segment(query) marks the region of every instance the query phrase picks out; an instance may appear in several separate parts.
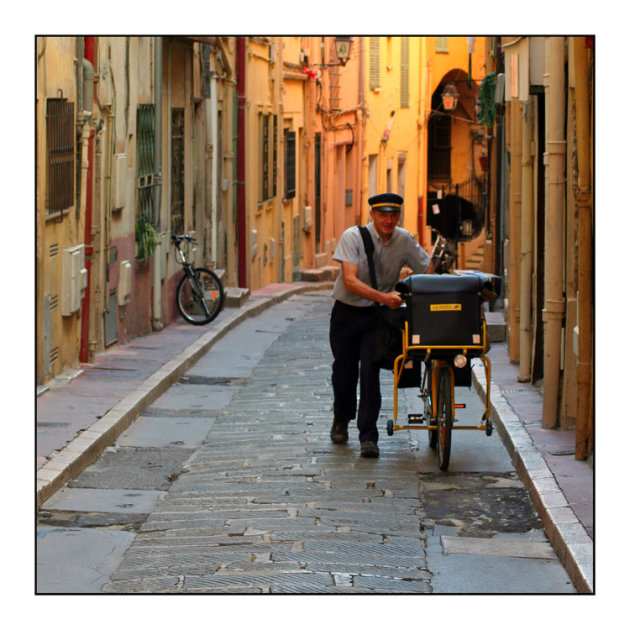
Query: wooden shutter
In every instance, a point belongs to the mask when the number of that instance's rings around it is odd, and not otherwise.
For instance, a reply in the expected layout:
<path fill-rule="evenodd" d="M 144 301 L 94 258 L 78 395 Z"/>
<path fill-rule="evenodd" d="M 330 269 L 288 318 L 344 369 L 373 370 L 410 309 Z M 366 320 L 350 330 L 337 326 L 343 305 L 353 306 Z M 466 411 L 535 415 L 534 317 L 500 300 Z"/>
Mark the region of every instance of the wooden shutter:
<path fill-rule="evenodd" d="M 374 90 L 380 88 L 380 39 L 377 37 L 369 37 L 369 89 Z"/>
<path fill-rule="evenodd" d="M 405 108 L 409 107 L 409 61 L 410 57 L 409 52 L 409 37 L 401 37 L 401 64 L 400 87 L 400 106 Z"/>

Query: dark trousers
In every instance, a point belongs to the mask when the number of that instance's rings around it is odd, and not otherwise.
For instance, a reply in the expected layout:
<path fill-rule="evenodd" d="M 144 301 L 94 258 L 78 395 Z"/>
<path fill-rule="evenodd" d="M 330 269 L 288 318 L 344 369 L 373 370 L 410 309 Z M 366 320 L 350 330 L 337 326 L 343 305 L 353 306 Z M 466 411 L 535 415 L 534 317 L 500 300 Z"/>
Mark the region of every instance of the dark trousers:
<path fill-rule="evenodd" d="M 355 307 L 336 301 L 331 312 L 330 327 L 330 343 L 334 359 L 332 367 L 332 381 L 334 397 L 334 414 L 335 422 L 346 425 L 356 417 L 360 441 L 378 441 L 378 431 L 376 425 L 381 405 L 379 369 L 372 361 L 374 335 L 376 324 L 376 310 L 371 307 Z M 360 384 L 360 392 L 357 418 L 357 400 L 356 393 L 358 380 Z"/>

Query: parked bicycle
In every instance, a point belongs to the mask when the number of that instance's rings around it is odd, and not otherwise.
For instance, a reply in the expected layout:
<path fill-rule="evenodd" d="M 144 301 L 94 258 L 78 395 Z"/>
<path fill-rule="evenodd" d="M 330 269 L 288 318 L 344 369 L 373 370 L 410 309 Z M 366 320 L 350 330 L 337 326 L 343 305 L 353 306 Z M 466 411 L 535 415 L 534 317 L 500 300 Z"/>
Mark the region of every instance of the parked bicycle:
<path fill-rule="evenodd" d="M 179 312 L 186 321 L 194 325 L 204 325 L 214 320 L 223 307 L 224 299 L 224 289 L 221 281 L 215 272 L 203 267 L 193 267 L 186 254 L 191 244 L 197 241 L 189 235 L 171 235 L 171 241 L 176 249 L 177 262 L 182 266 L 184 273 L 178 284 L 176 291 L 176 305 Z"/>

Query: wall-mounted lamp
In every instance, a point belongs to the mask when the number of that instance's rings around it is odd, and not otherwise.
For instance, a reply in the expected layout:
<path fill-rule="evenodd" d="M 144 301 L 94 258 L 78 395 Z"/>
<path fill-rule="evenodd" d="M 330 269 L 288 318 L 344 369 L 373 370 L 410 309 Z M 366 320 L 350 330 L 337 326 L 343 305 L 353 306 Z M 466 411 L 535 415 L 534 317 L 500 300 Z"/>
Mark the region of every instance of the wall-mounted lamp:
<path fill-rule="evenodd" d="M 352 37 L 346 36 L 336 36 L 335 39 L 335 46 L 337 57 L 341 65 L 345 66 L 350 57 L 351 49 L 353 41 Z"/>
<path fill-rule="evenodd" d="M 449 83 L 445 85 L 445 86 L 441 94 L 442 102 L 445 111 L 452 112 L 456 109 L 458 101 L 459 95 L 457 91 L 454 83 Z"/>
<path fill-rule="evenodd" d="M 308 59 L 304 65 L 303 64 L 302 72 L 308 75 L 309 79 L 313 80 L 321 78 L 321 72 L 316 72 L 310 68 L 320 67 L 324 70 L 327 68 L 337 66 L 345 66 L 350 57 L 353 40 L 351 36 L 336 36 L 334 42 L 336 55 L 339 62 L 320 63 L 322 64 L 312 63 L 308 65 Z M 323 42 L 322 40 L 322 58 L 323 56 Z"/>

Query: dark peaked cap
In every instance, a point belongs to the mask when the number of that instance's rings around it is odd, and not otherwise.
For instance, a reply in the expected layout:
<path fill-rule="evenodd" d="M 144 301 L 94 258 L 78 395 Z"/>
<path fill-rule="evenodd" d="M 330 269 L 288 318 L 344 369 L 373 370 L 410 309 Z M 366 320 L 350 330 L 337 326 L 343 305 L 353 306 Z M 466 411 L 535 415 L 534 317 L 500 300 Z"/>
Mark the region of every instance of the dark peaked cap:
<path fill-rule="evenodd" d="M 403 202 L 403 198 L 396 194 L 392 193 L 384 193 L 373 196 L 367 200 L 373 210 L 376 210 L 384 212 L 397 212 L 401 211 L 401 206 Z"/>

